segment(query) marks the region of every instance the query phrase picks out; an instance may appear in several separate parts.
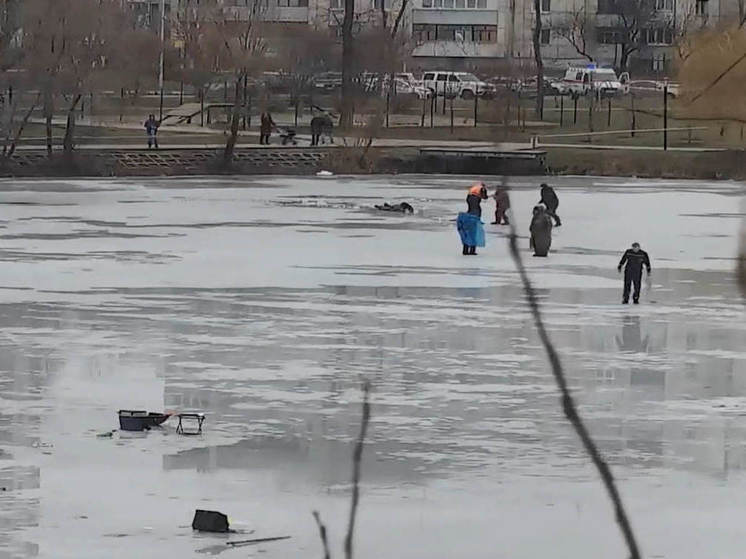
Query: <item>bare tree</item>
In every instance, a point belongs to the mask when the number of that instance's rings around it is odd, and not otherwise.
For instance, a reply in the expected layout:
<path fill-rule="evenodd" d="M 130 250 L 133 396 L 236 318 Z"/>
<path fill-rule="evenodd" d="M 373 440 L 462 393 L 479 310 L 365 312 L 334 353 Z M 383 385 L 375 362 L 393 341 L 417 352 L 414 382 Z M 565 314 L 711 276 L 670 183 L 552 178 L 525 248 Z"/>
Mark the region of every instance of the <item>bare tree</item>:
<path fill-rule="evenodd" d="M 623 0 L 614 3 L 618 21 L 620 50 L 619 69 L 627 72 L 631 55 L 640 50 L 645 41 L 644 32 L 654 19 L 655 13 L 655 8 L 653 0 Z"/>
<path fill-rule="evenodd" d="M 342 74 L 341 111 L 339 124 L 342 129 L 348 130 L 352 128 L 354 119 L 354 70 L 355 60 L 353 26 L 355 18 L 355 0 L 344 0 L 345 11 L 342 26 Z"/>
<path fill-rule="evenodd" d="M 249 77 L 258 75 L 261 71 L 269 67 L 269 61 L 266 56 L 268 47 L 266 36 L 265 9 L 267 4 L 261 0 L 247 0 L 245 9 L 234 13 L 221 8 L 217 12 L 213 30 L 222 40 L 222 48 L 216 53 L 218 64 L 215 69 L 231 72 L 233 77 L 234 103 L 230 121 L 230 129 L 223 156 L 224 164 L 229 165 L 232 161 L 237 141 L 243 102 L 243 84 Z"/>
<path fill-rule="evenodd" d="M 117 46 L 121 28 L 129 14 L 117 0 L 29 0 L 24 7 L 23 30 L 23 67 L 42 92 L 47 140 L 47 152 L 52 155 L 52 120 L 54 112 L 55 98 L 60 97 L 69 102 L 66 111 L 67 120 L 63 145 L 65 153 L 70 154 L 74 145 L 75 111 L 84 94 L 90 90 L 95 75 L 100 72 L 124 50 Z"/>
<path fill-rule="evenodd" d="M 536 71 L 537 86 L 536 109 L 537 118 L 543 119 L 544 105 L 544 68 L 541 47 L 542 24 L 541 7 L 541 0 L 534 0 L 535 22 L 533 32 L 533 46 Z"/>
<path fill-rule="evenodd" d="M 577 54 L 591 62 L 595 61 L 591 51 L 592 43 L 591 37 L 592 31 L 592 18 L 589 17 L 584 7 L 582 7 L 568 14 L 557 24 L 553 25 L 552 29 L 556 36 L 563 38 L 574 48 Z"/>

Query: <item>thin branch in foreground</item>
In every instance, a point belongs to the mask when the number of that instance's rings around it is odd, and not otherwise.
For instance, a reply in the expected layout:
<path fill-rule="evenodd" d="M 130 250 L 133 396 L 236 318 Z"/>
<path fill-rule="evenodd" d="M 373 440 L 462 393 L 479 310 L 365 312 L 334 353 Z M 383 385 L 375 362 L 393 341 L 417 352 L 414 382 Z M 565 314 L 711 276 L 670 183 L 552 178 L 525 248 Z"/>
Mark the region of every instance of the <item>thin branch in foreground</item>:
<path fill-rule="evenodd" d="M 361 464 L 366 434 L 370 418 L 370 407 L 369 400 L 370 386 L 367 380 L 363 385 L 362 417 L 360 431 L 356 444 L 353 456 L 352 491 L 352 498 L 349 516 L 348 527 L 344 545 L 345 555 L 345 559 L 352 559 L 353 555 L 353 541 L 356 517 L 359 500 L 359 487 Z"/>
<path fill-rule="evenodd" d="M 597 469 L 615 510 L 616 520 L 620 528 L 629 551 L 631 559 L 640 559 L 641 555 L 627 514 L 610 468 L 598 449 L 580 416 L 572 396 L 557 352 L 548 334 L 543 321 L 537 297 L 522 260 L 518 247 L 518 238 L 515 226 L 515 220 L 511 220 L 510 243 L 510 251 L 520 276 L 528 303 L 541 341 L 546 351 L 556 383 L 561 394 L 563 412 L 580 439 L 586 452 Z"/>
<path fill-rule="evenodd" d="M 324 553 L 324 559 L 330 559 L 331 557 L 328 541 L 327 529 L 321 519 L 320 515 L 318 511 L 313 511 L 313 515 L 319 529 L 319 535 L 322 542 Z"/>

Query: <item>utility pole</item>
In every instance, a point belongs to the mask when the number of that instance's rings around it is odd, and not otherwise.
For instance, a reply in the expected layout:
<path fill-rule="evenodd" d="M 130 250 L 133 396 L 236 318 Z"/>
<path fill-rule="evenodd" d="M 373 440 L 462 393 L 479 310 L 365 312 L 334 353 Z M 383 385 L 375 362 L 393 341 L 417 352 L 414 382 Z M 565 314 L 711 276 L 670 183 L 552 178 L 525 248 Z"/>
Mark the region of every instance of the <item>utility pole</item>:
<path fill-rule="evenodd" d="M 663 148 L 665 152 L 668 148 L 668 83 L 667 79 L 664 83 L 663 92 L 663 114 L 664 118 L 663 125 L 664 129 L 663 134 Z"/>
<path fill-rule="evenodd" d="M 159 75 L 158 83 L 160 94 L 159 117 L 159 123 L 163 118 L 163 109 L 164 87 L 164 65 L 165 43 L 165 0 L 160 0 L 160 42 Z"/>

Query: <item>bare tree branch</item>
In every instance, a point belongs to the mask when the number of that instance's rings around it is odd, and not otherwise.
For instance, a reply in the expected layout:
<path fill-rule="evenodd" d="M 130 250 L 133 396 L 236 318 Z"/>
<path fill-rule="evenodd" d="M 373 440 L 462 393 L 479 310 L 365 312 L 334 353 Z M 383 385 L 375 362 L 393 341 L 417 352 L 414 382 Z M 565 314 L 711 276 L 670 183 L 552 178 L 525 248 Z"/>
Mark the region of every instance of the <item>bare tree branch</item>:
<path fill-rule="evenodd" d="M 345 555 L 346 559 L 353 559 L 353 542 L 356 518 L 359 501 L 359 487 L 361 464 L 366 435 L 370 418 L 370 406 L 369 401 L 370 385 L 366 380 L 362 388 L 363 392 L 362 415 L 361 425 L 353 456 L 352 491 L 352 498 L 349 516 L 348 527 L 344 545 Z"/>
<path fill-rule="evenodd" d="M 319 529 L 320 538 L 322 542 L 324 553 L 324 559 L 330 559 L 331 557 L 329 546 L 328 542 L 327 529 L 325 525 L 322 521 L 319 512 L 314 510 L 312 514 L 313 514 L 314 518 Z"/>
<path fill-rule="evenodd" d="M 391 30 L 391 35 L 393 39 L 397 34 L 409 3 L 409 0 L 401 0 L 401 5 L 398 12 L 393 26 Z"/>
<path fill-rule="evenodd" d="M 566 20 L 553 28 L 554 33 L 559 37 L 564 38 L 575 50 L 579 55 L 591 62 L 595 59 L 590 52 L 588 34 L 589 20 L 583 6 L 581 8 L 569 14 Z"/>
<path fill-rule="evenodd" d="M 524 290 L 539 336 L 547 354 L 553 375 L 561 395 L 563 412 L 580 439 L 586 452 L 597 469 L 614 508 L 617 520 L 630 554 L 630 559 L 640 559 L 641 555 L 627 514 L 610 468 L 598 449 L 579 414 L 567 382 L 558 353 L 550 339 L 543 321 L 537 297 L 522 260 L 518 247 L 518 238 L 513 219 L 511 220 L 510 251 L 522 282 Z"/>

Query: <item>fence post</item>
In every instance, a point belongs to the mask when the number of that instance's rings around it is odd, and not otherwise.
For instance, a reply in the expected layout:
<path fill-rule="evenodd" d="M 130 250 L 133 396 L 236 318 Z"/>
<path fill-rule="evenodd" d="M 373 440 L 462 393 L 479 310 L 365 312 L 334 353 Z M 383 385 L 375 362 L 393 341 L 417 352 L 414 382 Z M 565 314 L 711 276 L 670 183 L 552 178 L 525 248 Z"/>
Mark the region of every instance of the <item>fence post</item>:
<path fill-rule="evenodd" d="M 181 80 L 180 83 L 180 90 L 179 105 L 181 105 L 183 104 L 184 84 L 183 80 Z"/>
<path fill-rule="evenodd" d="M 612 100 L 610 96 L 608 99 L 608 113 L 607 124 L 607 128 L 610 128 L 612 123 Z"/>
<path fill-rule="evenodd" d="M 423 99 L 422 109 L 421 118 L 421 127 L 424 127 L 425 123 L 425 116 L 427 105 L 427 98 L 428 100 L 427 94 Z"/>
<path fill-rule="evenodd" d="M 588 108 L 589 106 L 588 127 L 589 132 L 588 141 L 590 143 L 592 143 L 592 137 L 590 134 L 594 133 L 593 124 L 593 114 L 595 95 L 590 95 L 589 99 L 589 103 Z"/>
<path fill-rule="evenodd" d="M 559 123 L 560 128 L 562 128 L 564 123 L 564 95 L 560 96 L 560 125 Z"/>
<path fill-rule="evenodd" d="M 204 101 L 204 88 L 202 85 L 200 88 L 200 96 L 199 94 L 200 100 L 200 126 L 204 127 L 205 123 L 205 117 L 204 110 L 205 112 Z"/>
<path fill-rule="evenodd" d="M 442 111 L 442 115 L 446 115 L 446 100 L 447 96 L 448 82 L 443 81 L 443 85 L 444 83 L 443 90 L 443 96 Z"/>
<path fill-rule="evenodd" d="M 574 102 L 574 119 L 573 124 L 575 125 L 577 124 L 578 108 L 578 96 L 574 94 L 573 98 Z"/>
<path fill-rule="evenodd" d="M 631 110 L 632 114 L 631 131 L 631 136 L 633 139 L 635 135 L 636 123 L 636 113 L 634 105 L 634 94 L 631 94 Z"/>
<path fill-rule="evenodd" d="M 298 110 L 299 100 L 297 96 L 296 97 L 294 104 L 294 126 L 297 130 L 298 124 Z M 387 116 L 387 122 L 388 120 L 388 114 Z M 388 126 L 388 121 L 387 124 Z"/>
<path fill-rule="evenodd" d="M 454 101 L 453 96 L 450 101 L 450 133 L 453 134 L 454 132 L 454 107 L 453 105 Z"/>
<path fill-rule="evenodd" d="M 436 83 L 436 94 L 431 98 L 430 107 L 430 127 L 433 128 L 434 124 L 434 113 L 436 109 L 435 105 L 437 102 L 437 81 Z"/>
<path fill-rule="evenodd" d="M 668 147 L 668 116 L 667 112 L 668 108 L 668 83 L 666 82 L 664 83 L 663 92 L 664 99 L 663 108 L 664 123 L 663 140 L 663 148 L 665 152 Z"/>
<path fill-rule="evenodd" d="M 478 117 L 478 102 L 479 94 L 478 87 L 477 85 L 474 97 L 474 127 L 477 127 Z"/>
<path fill-rule="evenodd" d="M 385 124 L 385 128 L 389 128 L 390 103 L 390 91 L 387 91 L 386 100 L 386 105 Z"/>
<path fill-rule="evenodd" d="M 124 99 L 125 95 L 123 86 L 120 91 L 120 104 L 119 121 L 122 123 L 123 119 Z"/>

